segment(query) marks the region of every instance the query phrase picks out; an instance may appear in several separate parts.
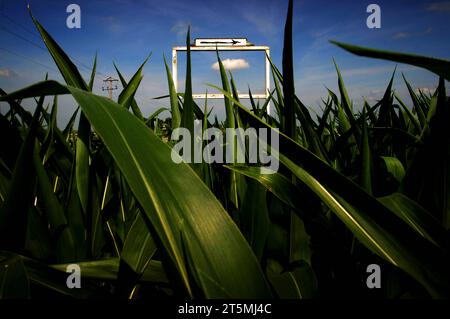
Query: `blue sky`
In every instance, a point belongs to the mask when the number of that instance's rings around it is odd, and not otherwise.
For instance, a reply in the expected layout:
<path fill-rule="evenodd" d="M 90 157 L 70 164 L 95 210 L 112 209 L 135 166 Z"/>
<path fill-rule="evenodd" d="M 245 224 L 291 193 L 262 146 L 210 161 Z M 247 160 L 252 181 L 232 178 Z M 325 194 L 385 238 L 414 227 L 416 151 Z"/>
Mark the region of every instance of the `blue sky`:
<path fill-rule="evenodd" d="M 87 80 L 94 55 L 98 51 L 98 73 L 94 91 L 98 94 L 105 94 L 101 89 L 104 77 L 115 74 L 112 62 L 116 62 L 128 80 L 151 51 L 153 55 L 144 70 L 144 79 L 135 99 L 147 115 L 159 107 L 169 105 L 168 101 L 151 99 L 167 93 L 167 84 L 163 62 L 163 54 L 170 58 L 172 46 L 184 45 L 187 26 L 191 25 L 191 39 L 206 37 L 245 37 L 254 44 L 270 46 L 272 59 L 281 69 L 281 60 L 287 0 L 204 1 L 156 0 L 127 1 L 123 0 L 88 1 L 32 0 L 31 7 L 34 15 L 61 46 L 74 60 Z M 330 44 L 329 39 L 360 45 L 450 59 L 450 1 L 373 0 L 369 1 L 352 1 L 296 0 L 294 4 L 294 56 L 296 93 L 313 110 L 319 110 L 320 99 L 326 95 L 326 87 L 337 90 L 337 80 L 332 59 L 336 60 L 341 70 L 350 95 L 357 106 L 364 98 L 372 102 L 381 97 L 396 64 L 354 56 Z M 0 87 L 9 92 L 41 80 L 47 71 L 51 79 L 62 80 L 48 53 L 40 48 L 43 44 L 37 35 L 26 8 L 26 1 L 0 0 Z M 248 69 L 232 70 L 240 91 L 246 91 L 249 84 L 254 92 L 263 90 L 263 55 L 256 53 L 222 54 L 222 58 L 244 59 L 249 65 Z M 193 75 L 194 91 L 202 93 L 207 89 L 205 83 L 220 84 L 217 71 L 211 67 L 216 60 L 213 53 L 193 53 Z M 407 95 L 399 72 L 403 72 L 415 87 L 434 89 L 438 80 L 433 74 L 407 65 L 399 65 L 395 88 L 402 97 Z M 81 29 L 66 28 L 66 8 L 71 2 L 81 6 Z M 372 2 L 381 7 L 381 29 L 369 29 L 366 25 L 367 13 L 366 8 Z M 70 97 L 63 97 L 60 102 L 59 121 L 64 123 L 75 108 Z M 217 114 L 223 114 L 223 104 L 214 100 Z M 185 63 L 181 56 L 179 79 L 183 78 Z M 1 111 L 8 109 L 5 104 L 0 104 Z M 184 81 L 180 80 L 180 89 Z"/>

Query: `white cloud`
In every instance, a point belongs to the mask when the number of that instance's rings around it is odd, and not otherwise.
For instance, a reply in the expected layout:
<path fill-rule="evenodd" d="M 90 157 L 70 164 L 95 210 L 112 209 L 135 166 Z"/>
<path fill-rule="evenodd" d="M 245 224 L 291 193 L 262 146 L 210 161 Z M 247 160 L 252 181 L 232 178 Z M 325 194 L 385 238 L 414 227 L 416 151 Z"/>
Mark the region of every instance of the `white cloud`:
<path fill-rule="evenodd" d="M 370 89 L 368 93 L 369 94 L 363 94 L 363 97 L 366 101 L 371 102 L 375 102 L 381 100 L 382 96 L 383 97 L 385 90 L 386 89 L 380 89 L 376 88 L 374 89 Z"/>
<path fill-rule="evenodd" d="M 0 69 L 0 77 L 9 78 L 11 78 L 17 76 L 17 75 L 18 74 L 13 71 L 9 69 Z"/>
<path fill-rule="evenodd" d="M 386 91 L 382 89 L 373 89 L 369 91 L 369 94 L 372 95 L 382 94 Z"/>
<path fill-rule="evenodd" d="M 224 68 L 228 70 L 233 70 L 249 68 L 250 66 L 248 62 L 244 59 L 226 59 L 222 61 Z M 218 62 L 216 62 L 212 65 L 212 69 L 217 70 L 219 70 L 219 66 Z"/>
<path fill-rule="evenodd" d="M 421 92 L 424 94 L 428 95 L 429 94 L 434 94 L 435 90 L 436 92 L 436 87 L 420 87 L 415 90 L 415 93 L 418 94 Z"/>

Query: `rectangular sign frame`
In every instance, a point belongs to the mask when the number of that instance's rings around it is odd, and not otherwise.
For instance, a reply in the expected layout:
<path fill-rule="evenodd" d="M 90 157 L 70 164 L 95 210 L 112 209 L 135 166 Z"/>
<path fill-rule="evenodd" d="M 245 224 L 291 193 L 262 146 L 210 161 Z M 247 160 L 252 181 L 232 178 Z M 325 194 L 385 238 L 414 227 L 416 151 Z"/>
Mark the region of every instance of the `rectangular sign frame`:
<path fill-rule="evenodd" d="M 235 45 L 227 46 L 220 46 L 216 45 L 208 46 L 199 46 L 191 45 L 189 50 L 193 51 L 261 51 L 265 52 L 265 94 L 252 94 L 253 99 L 267 99 L 270 95 L 270 68 L 271 68 L 269 59 L 270 57 L 270 46 L 259 46 L 253 45 L 239 46 Z M 178 93 L 178 69 L 177 56 L 179 51 L 183 52 L 187 51 L 187 46 L 176 46 L 172 48 L 172 75 L 176 92 Z M 212 93 L 204 94 L 198 94 L 196 93 L 192 95 L 194 99 L 223 99 L 225 95 L 221 94 Z M 238 97 L 241 99 L 248 99 L 250 98 L 249 94 L 238 93 Z M 270 102 L 267 106 L 267 110 L 270 115 Z"/>

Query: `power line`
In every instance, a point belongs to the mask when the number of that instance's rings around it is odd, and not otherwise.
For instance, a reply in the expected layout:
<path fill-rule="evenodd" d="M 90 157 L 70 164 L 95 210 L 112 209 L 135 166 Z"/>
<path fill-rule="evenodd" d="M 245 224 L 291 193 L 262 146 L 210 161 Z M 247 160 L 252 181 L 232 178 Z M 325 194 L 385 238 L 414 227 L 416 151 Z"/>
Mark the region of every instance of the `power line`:
<path fill-rule="evenodd" d="M 1 47 L 0 46 L 0 50 L 4 51 L 16 57 L 18 57 L 26 60 L 42 67 L 48 70 L 55 72 L 56 74 L 60 74 L 60 71 L 50 66 L 35 60 L 32 58 L 28 56 L 18 52 L 8 49 Z M 94 83 L 94 88 L 96 88 L 100 93 L 100 91 L 104 91 L 104 88 L 99 86 L 98 85 Z M 109 93 L 110 99 L 112 99 L 111 93 L 112 89 Z M 117 85 L 114 89 L 112 90 L 117 89 Z"/>
<path fill-rule="evenodd" d="M 38 65 L 40 65 L 40 66 L 55 72 L 58 73 L 59 71 L 47 65 L 37 61 L 27 56 L 17 52 L 4 48 L 0 47 L 0 50 L 10 53 L 10 54 L 15 56 L 20 57 Z"/>
<path fill-rule="evenodd" d="M 14 24 L 22 29 L 36 38 L 40 40 L 41 38 L 39 34 L 38 33 L 31 30 L 24 26 L 24 25 L 17 22 L 13 19 L 7 15 L 2 12 L 0 12 L 1 15 Z"/>
<path fill-rule="evenodd" d="M 47 69 L 48 70 L 52 71 L 58 74 L 60 73 L 59 70 L 58 70 L 53 67 L 47 65 L 35 60 L 34 59 L 30 57 L 15 51 L 1 47 L 0 46 L 0 50 L 7 52 L 12 55 L 16 57 L 19 57 Z M 94 84 L 94 87 L 100 91 L 101 89 L 100 87 Z"/>
<path fill-rule="evenodd" d="M 1 30 L 22 40 L 46 52 L 48 52 L 48 49 L 35 42 L 34 42 L 23 36 L 8 29 L 1 25 L 0 26 L 0 30 Z M 76 61 L 81 66 L 89 71 L 92 71 L 92 68 L 91 68 L 80 61 L 71 56 L 69 56 L 72 60 Z M 97 73 L 104 76 L 101 72 L 98 71 Z"/>
<path fill-rule="evenodd" d="M 0 25 L 0 30 L 1 30 L 9 34 L 29 43 L 34 46 L 46 52 L 48 52 L 47 48 L 46 48 L 35 42 L 34 42 L 27 38 Z M 32 31 L 26 27 L 22 24 L 16 21 L 2 12 L 0 14 L 8 19 L 8 20 L 40 40 L 42 39 L 38 34 Z M 68 56 L 73 60 L 77 62 L 80 66 L 91 72 L 94 69 L 88 66 L 81 61 L 71 56 Z M 42 66 L 48 68 L 50 67 L 45 66 L 41 63 L 34 61 L 30 58 L 22 55 L 24 58 Z M 107 75 L 97 70 L 96 71 L 95 77 L 101 76 L 108 77 Z M 142 96 L 136 93 L 135 98 L 139 98 L 145 101 L 147 99 Z M 7 51 L 6 49 L 3 50 Z M 51 68 L 50 69 L 55 70 Z"/>
<path fill-rule="evenodd" d="M 7 29 L 0 25 L 0 30 L 4 31 L 27 42 L 40 49 L 46 52 L 48 52 L 48 50 L 44 47 L 12 31 Z M 11 54 L 20 56 L 25 59 L 30 61 L 43 67 L 59 73 L 59 71 L 47 65 L 41 63 L 25 55 L 4 48 L 0 48 L 4 51 L 11 53 Z M 85 66 L 85 68 L 92 72 L 92 68 L 91 70 L 90 68 Z M 96 88 L 100 90 L 101 89 L 99 86 L 95 86 Z M 100 76 L 97 74 L 101 74 L 101 72 L 97 72 L 96 76 Z"/>
<path fill-rule="evenodd" d="M 0 29 L 22 40 L 27 42 L 36 47 L 46 52 L 48 52 L 47 48 L 44 47 L 37 43 L 32 41 L 25 37 L 8 29 L 3 26 L 0 25 Z M 11 22 L 18 26 L 35 37 L 40 40 L 42 39 L 40 35 L 35 32 L 32 31 L 26 27 L 22 24 L 16 21 L 2 12 L 1 15 L 5 17 Z M 80 66 L 91 72 L 92 72 L 93 68 L 86 65 L 86 64 L 70 55 L 69 56 L 72 60 L 77 62 Z M 100 75 L 106 78 L 106 75 L 101 72 L 97 70 L 96 73 L 96 77 L 98 73 Z"/>
<path fill-rule="evenodd" d="M 46 50 L 45 48 L 38 44 L 22 36 L 21 35 L 14 32 L 5 28 L 5 27 L 0 25 L 0 30 L 1 30 L 10 34 L 22 40 L 27 42 L 36 47 L 40 49 Z"/>

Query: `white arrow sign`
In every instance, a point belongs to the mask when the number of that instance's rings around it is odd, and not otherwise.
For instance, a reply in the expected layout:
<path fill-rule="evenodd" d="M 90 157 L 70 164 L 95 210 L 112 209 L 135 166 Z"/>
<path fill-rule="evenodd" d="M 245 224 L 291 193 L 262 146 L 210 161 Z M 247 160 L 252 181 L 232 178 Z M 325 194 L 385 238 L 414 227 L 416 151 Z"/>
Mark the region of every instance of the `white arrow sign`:
<path fill-rule="evenodd" d="M 246 46 L 247 44 L 247 39 L 245 38 L 205 38 L 203 39 L 195 39 L 195 46 Z"/>

